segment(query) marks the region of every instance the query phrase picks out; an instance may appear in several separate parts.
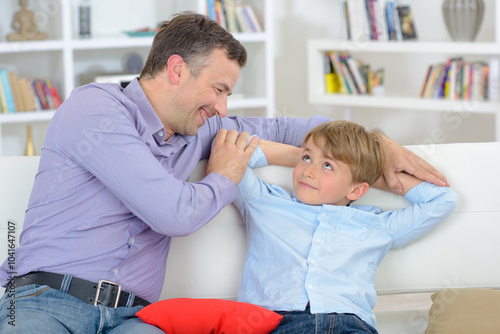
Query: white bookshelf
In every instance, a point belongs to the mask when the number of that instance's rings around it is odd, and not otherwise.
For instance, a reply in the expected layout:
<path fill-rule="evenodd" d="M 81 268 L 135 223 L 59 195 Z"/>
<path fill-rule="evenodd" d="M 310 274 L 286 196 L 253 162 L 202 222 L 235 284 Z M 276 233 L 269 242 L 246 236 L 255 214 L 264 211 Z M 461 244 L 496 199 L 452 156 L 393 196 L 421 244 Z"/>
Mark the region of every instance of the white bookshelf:
<path fill-rule="evenodd" d="M 326 94 L 324 84 L 324 56 L 326 51 L 349 52 L 355 59 L 359 57 L 363 58 L 375 57 L 379 60 L 385 56 L 389 56 L 391 60 L 411 56 L 415 57 L 442 56 L 441 61 L 451 56 L 480 57 L 485 61 L 496 60 L 500 59 L 500 6 L 496 0 L 493 13 L 495 19 L 494 30 L 494 39 L 490 41 L 472 42 L 437 41 L 421 39 L 414 41 L 404 41 L 400 42 L 392 41 L 373 41 L 355 42 L 348 40 L 320 39 L 309 40 L 307 48 L 308 92 L 308 99 L 310 103 L 322 105 L 336 106 L 343 109 L 345 118 L 350 119 L 354 108 L 373 109 L 406 110 L 416 110 L 438 112 L 486 113 L 495 115 L 495 131 L 496 140 L 500 142 L 500 101 L 472 101 L 432 99 L 420 99 L 414 89 L 410 92 L 401 92 L 405 90 L 399 86 L 397 90 L 392 90 L 386 88 L 383 96 L 379 96 L 332 94 Z M 403 75 L 405 74 L 399 73 L 401 66 L 394 70 L 396 64 L 387 61 L 385 67 L 385 77 Z M 411 80 L 418 80 L 418 86 L 423 82 L 425 68 L 421 68 L 418 75 Z M 498 96 L 498 85 L 494 88 Z M 498 78 L 500 73 L 496 73 Z"/>
<path fill-rule="evenodd" d="M 35 11 L 41 18 L 46 17 L 47 21 L 39 25 L 39 29 L 47 33 L 51 39 L 40 41 L 16 42 L 7 42 L 5 37 L 12 29 L 10 25 L 13 14 L 19 9 L 18 2 L 13 0 L 3 5 L 0 14 L 0 66 L 4 66 L 13 71 L 19 76 L 33 77 L 52 77 L 62 97 L 66 99 L 74 88 L 92 81 L 92 76 L 115 74 L 122 71 L 122 56 L 132 52 L 140 54 L 145 61 L 154 37 L 129 37 L 122 31 L 140 28 L 147 24 L 151 27 L 158 23 L 169 19 L 172 14 L 185 10 L 192 10 L 205 13 L 206 0 L 177 0 L 173 1 L 151 0 L 143 0 L 139 8 L 134 0 L 108 0 L 104 2 L 92 0 L 92 24 L 93 38 L 80 40 L 77 36 L 77 11 L 79 0 L 57 1 L 42 0 L 28 2 L 28 9 Z M 263 33 L 238 33 L 233 35 L 248 49 L 248 64 L 242 71 L 237 85 L 239 98 L 228 99 L 228 109 L 244 115 L 247 109 L 258 109 L 263 115 L 271 117 L 275 115 L 274 49 L 273 0 L 246 0 L 254 9 L 264 29 Z M 2 129 L 16 125 L 25 125 L 35 123 L 48 123 L 55 111 L 21 112 L 14 114 L 0 114 L 0 155 L 23 155 L 25 134 L 20 132 L 15 145 L 10 141 L 9 147 L 5 147 Z M 43 142 L 34 142 L 38 152 Z M 108 9 L 101 8 L 114 5 L 112 15 Z"/>

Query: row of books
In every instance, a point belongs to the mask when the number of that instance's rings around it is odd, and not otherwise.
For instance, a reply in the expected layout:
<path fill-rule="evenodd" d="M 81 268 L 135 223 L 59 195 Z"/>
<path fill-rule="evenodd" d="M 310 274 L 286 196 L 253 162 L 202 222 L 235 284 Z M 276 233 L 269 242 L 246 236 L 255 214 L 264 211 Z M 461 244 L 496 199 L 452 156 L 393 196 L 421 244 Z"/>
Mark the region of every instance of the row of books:
<path fill-rule="evenodd" d="M 371 69 L 370 65 L 361 63 L 353 59 L 351 55 L 347 53 L 337 53 L 329 50 L 325 55 L 325 84 L 326 94 L 335 93 L 357 95 L 383 95 L 384 85 L 384 69 Z"/>
<path fill-rule="evenodd" d="M 428 66 L 420 93 L 420 98 L 430 98 L 458 100 L 484 101 L 489 100 L 488 91 L 490 67 L 488 63 L 480 61 L 466 61 L 461 58 L 449 58 L 446 63 L 432 64 Z"/>
<path fill-rule="evenodd" d="M 341 0 L 344 11 L 344 23 L 347 39 L 358 41 L 374 40 L 383 41 L 393 40 L 398 41 L 416 39 L 417 35 L 412 12 L 410 5 L 407 1 L 399 0 Z"/>
<path fill-rule="evenodd" d="M 250 5 L 242 4 L 233 0 L 207 0 L 208 13 L 211 19 L 215 20 L 223 27 L 231 33 L 247 32 L 261 32 L 262 28 L 251 6 Z"/>
<path fill-rule="evenodd" d="M 1 113 L 12 113 L 24 111 L 31 111 L 56 109 L 61 105 L 62 101 L 59 93 L 51 78 L 37 79 L 32 79 L 23 77 L 19 77 L 13 72 L 5 68 L 0 68 L 0 107 Z"/>

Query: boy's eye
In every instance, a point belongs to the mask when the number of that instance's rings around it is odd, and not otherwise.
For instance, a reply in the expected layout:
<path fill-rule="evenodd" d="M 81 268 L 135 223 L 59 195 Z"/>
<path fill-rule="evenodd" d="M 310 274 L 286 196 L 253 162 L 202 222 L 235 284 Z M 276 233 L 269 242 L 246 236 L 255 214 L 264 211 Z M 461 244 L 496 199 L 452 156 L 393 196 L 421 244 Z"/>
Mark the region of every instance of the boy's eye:
<path fill-rule="evenodd" d="M 308 155 L 304 155 L 303 159 L 304 161 L 309 162 L 310 161 L 310 157 Z"/>
<path fill-rule="evenodd" d="M 333 168 L 331 164 L 329 163 L 325 163 L 324 166 L 325 170 L 326 169 L 332 170 Z"/>

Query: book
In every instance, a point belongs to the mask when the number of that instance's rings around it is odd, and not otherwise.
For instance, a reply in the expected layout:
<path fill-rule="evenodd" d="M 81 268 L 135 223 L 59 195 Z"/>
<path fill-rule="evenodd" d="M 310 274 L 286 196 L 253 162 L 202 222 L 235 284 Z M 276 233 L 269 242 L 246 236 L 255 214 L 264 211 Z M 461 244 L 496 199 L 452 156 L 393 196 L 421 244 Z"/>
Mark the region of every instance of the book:
<path fill-rule="evenodd" d="M 215 11 L 215 0 L 207 0 L 207 6 L 208 16 L 213 20 L 217 21 L 217 17 Z"/>
<path fill-rule="evenodd" d="M 416 39 L 417 35 L 413 18 L 413 14 L 409 5 L 400 5 L 397 7 L 401 31 L 403 40 L 407 40 Z"/>
<path fill-rule="evenodd" d="M 225 5 L 226 11 L 226 16 L 228 31 L 232 33 L 237 33 L 241 31 L 240 27 L 239 26 L 235 11 L 235 5 L 231 2 L 226 2 L 226 7 Z"/>
<path fill-rule="evenodd" d="M 334 72 L 337 73 L 337 78 L 338 76 L 340 86 L 339 93 L 345 94 L 349 93 L 348 82 L 347 82 L 339 59 L 337 54 L 331 51 L 327 53 L 331 61 L 332 67 Z"/>
<path fill-rule="evenodd" d="M 44 110 L 49 110 L 50 108 L 50 106 L 46 98 L 43 88 L 43 86 L 40 80 L 33 80 L 34 88 L 37 95 L 40 101 L 40 103 L 43 111 Z"/>
<path fill-rule="evenodd" d="M 359 70 L 359 66 L 355 60 L 350 56 L 347 56 L 346 59 L 347 64 L 350 71 L 352 75 L 357 89 L 360 95 L 365 95 L 367 92 L 366 87 L 366 83 L 363 78 Z"/>
<path fill-rule="evenodd" d="M 349 24 L 350 26 L 348 11 L 348 1 L 346 0 L 340 0 L 341 6 L 341 12 L 340 19 L 342 23 L 342 35 L 343 39 L 350 40 L 351 38 L 351 34 Z"/>
<path fill-rule="evenodd" d="M 488 88 L 487 92 L 488 100 L 493 101 L 499 101 L 499 94 L 498 89 L 500 82 L 499 72 L 500 70 L 500 62 L 498 57 L 490 57 L 489 63 L 487 69 L 489 73 L 487 81 Z"/>
<path fill-rule="evenodd" d="M 222 0 L 215 0 L 215 8 L 216 20 L 223 28 L 227 30 L 227 25 L 225 15 L 225 11 L 224 9 Z"/>
<path fill-rule="evenodd" d="M 419 98 L 423 98 L 424 96 L 431 72 L 432 72 L 434 66 L 433 65 L 429 65 L 427 70 L 426 73 L 419 96 L 421 97 Z"/>
<path fill-rule="evenodd" d="M 397 40 L 396 33 L 394 17 L 394 6 L 393 2 L 390 0 L 386 2 L 385 12 L 386 16 L 387 27 L 388 37 L 389 40 Z"/>
<path fill-rule="evenodd" d="M 24 111 L 25 109 L 24 102 L 21 95 L 20 87 L 18 83 L 18 79 L 16 74 L 13 72 L 9 72 L 9 79 L 13 97 L 14 97 L 14 101 L 16 108 L 16 112 Z"/>
<path fill-rule="evenodd" d="M 347 0 L 347 11 L 351 40 L 358 41 L 366 41 L 371 39 L 371 34 L 369 25 L 368 12 L 367 12 L 365 0 Z"/>
<path fill-rule="evenodd" d="M 57 109 L 62 104 L 62 100 L 56 86 L 54 84 L 51 78 L 47 78 L 46 77 L 45 82 L 50 92 L 50 94 L 52 97 L 54 104 L 54 109 Z"/>
<path fill-rule="evenodd" d="M 252 31 L 250 26 L 243 11 L 244 10 L 242 6 L 239 6 L 235 7 L 235 12 L 238 24 L 240 28 L 241 32 L 250 32 Z"/>
<path fill-rule="evenodd" d="M 389 40 L 387 23 L 385 11 L 386 9 L 386 5 L 385 0 L 375 0 L 375 14 L 377 33 L 380 41 L 385 41 Z"/>
<path fill-rule="evenodd" d="M 398 10 L 398 0 L 394 0 L 392 1 L 393 5 L 393 18 L 395 33 L 396 39 L 397 41 L 401 41 L 403 40 L 403 36 L 402 34 L 400 18 Z"/>
<path fill-rule="evenodd" d="M 8 110 L 6 102 L 4 90 L 3 89 L 2 80 L 0 80 L 0 113 L 8 113 Z"/>
<path fill-rule="evenodd" d="M 26 111 L 32 111 L 37 110 L 37 107 L 35 103 L 35 99 L 33 90 L 29 79 L 25 77 L 21 77 L 23 78 L 19 78 L 19 86 L 21 87 L 21 91 L 22 97 L 24 101 L 25 106 L 24 109 Z"/>
<path fill-rule="evenodd" d="M 489 65 L 483 61 L 465 61 L 460 57 L 456 58 L 448 58 L 446 63 L 441 63 L 428 66 L 423 84 L 420 93 L 420 97 L 426 98 L 473 101 L 482 101 L 488 99 L 488 95 Z"/>
<path fill-rule="evenodd" d="M 10 83 L 9 72 L 6 68 L 1 68 L 0 71 L 0 79 L 1 79 L 7 107 L 7 111 L 8 113 L 12 113 L 16 112 L 16 108 L 13 94 Z"/>
<path fill-rule="evenodd" d="M 252 30 L 252 32 L 262 32 L 262 28 L 258 20 L 252 7 L 248 5 L 242 5 L 243 7 L 243 11 L 247 19 Z"/>

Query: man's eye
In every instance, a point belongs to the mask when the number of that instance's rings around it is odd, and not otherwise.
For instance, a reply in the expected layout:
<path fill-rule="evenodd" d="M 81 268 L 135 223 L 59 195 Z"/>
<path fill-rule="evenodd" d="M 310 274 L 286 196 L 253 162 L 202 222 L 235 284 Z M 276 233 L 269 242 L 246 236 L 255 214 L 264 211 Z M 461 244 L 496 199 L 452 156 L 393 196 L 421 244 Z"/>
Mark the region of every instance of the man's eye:
<path fill-rule="evenodd" d="M 310 161 L 310 157 L 307 155 L 306 154 L 303 158 L 304 161 L 309 162 Z"/>
<path fill-rule="evenodd" d="M 333 168 L 331 164 L 329 163 L 325 163 L 324 166 L 325 170 L 326 169 L 332 170 Z"/>

